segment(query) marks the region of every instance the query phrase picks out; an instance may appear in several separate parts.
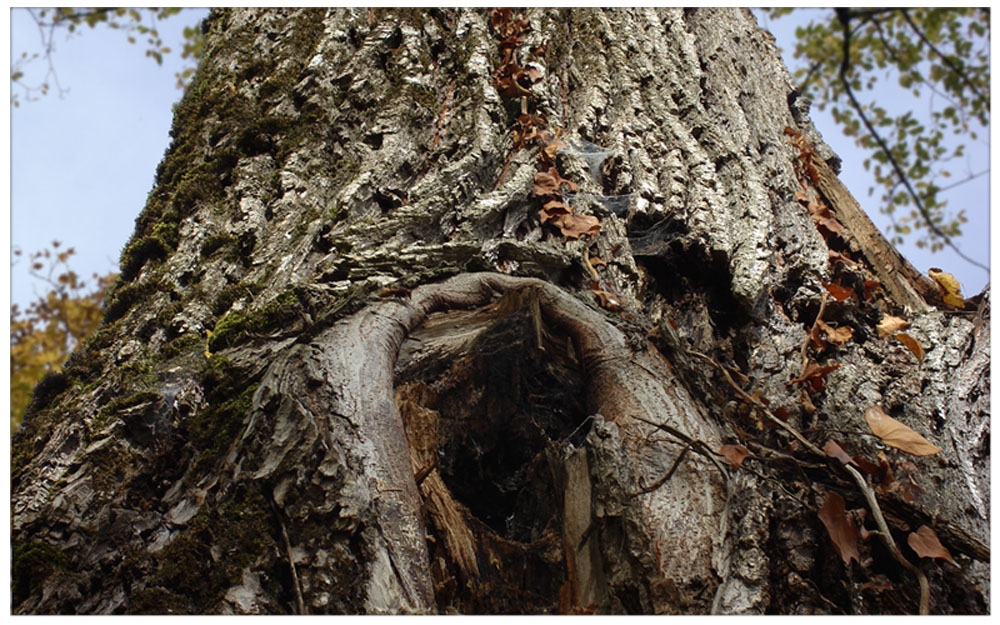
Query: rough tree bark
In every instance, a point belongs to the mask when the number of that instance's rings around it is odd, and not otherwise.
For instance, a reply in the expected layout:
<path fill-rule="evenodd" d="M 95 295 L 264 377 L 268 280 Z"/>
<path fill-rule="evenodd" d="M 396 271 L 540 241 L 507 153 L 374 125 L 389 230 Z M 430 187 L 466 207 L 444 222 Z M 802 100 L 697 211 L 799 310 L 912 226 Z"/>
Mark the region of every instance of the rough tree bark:
<path fill-rule="evenodd" d="M 836 158 L 817 136 L 768 35 L 742 10 L 530 10 L 514 12 L 340 10 L 217 10 L 205 21 L 206 56 L 174 119 L 173 140 L 123 258 L 102 329 L 36 392 L 12 459 L 13 610 L 18 613 L 343 613 L 378 612 L 579 613 L 915 613 L 926 576 L 932 613 L 981 613 L 989 610 L 989 294 L 956 311 L 877 232 L 835 177 Z M 874 531 L 882 513 L 905 562 L 872 536 L 845 563 L 818 513 L 836 494 L 856 513 L 831 522 Z M 943 449 L 932 456 L 912 457 L 871 435 L 863 414 L 878 406 Z M 933 529 L 955 561 L 918 557 L 907 538 L 924 524 Z M 902 318 L 925 352 L 922 358 L 876 328 L 886 315 Z M 873 506 L 850 471 L 821 451 L 831 438 L 848 450 L 876 498 Z M 561 199 L 577 212 L 541 223 L 542 202 Z M 552 226 L 598 223 L 599 231 L 581 236 Z M 725 444 L 750 452 L 740 466 L 720 454 Z"/>

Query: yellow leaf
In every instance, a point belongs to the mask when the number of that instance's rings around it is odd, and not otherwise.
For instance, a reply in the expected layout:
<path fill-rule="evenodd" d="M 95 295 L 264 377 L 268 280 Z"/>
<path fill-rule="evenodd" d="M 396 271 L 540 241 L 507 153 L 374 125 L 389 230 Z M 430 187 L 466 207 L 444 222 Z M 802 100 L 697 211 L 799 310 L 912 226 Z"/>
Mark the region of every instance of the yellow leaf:
<path fill-rule="evenodd" d="M 960 284 L 952 274 L 944 272 L 938 268 L 932 268 L 927 272 L 930 276 L 937 284 L 942 296 L 944 302 L 950 306 L 961 309 L 965 307 L 965 301 L 961 294 Z"/>
<path fill-rule="evenodd" d="M 896 338 L 914 354 L 918 361 L 918 363 L 922 362 L 925 352 L 919 341 L 908 335 L 903 333 L 896 334 Z"/>
<path fill-rule="evenodd" d="M 902 319 L 885 314 L 876 329 L 880 338 L 885 338 L 894 334 L 898 331 L 909 327 L 910 323 Z"/>
<path fill-rule="evenodd" d="M 918 433 L 888 415 L 879 406 L 871 406 L 865 410 L 864 417 L 872 432 L 876 435 L 886 444 L 913 455 L 920 456 L 934 455 L 942 449 L 931 443 Z"/>

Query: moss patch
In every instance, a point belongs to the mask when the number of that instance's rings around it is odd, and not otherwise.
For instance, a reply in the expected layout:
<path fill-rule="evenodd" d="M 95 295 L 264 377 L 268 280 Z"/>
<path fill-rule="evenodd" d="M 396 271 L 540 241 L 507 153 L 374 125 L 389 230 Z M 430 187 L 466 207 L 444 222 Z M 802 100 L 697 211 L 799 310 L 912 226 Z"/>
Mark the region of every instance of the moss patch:
<path fill-rule="evenodd" d="M 159 281 L 150 279 L 137 283 L 124 283 L 120 277 L 115 286 L 109 292 L 110 299 L 106 305 L 103 323 L 108 324 L 122 317 L 133 306 L 159 291 Z"/>
<path fill-rule="evenodd" d="M 243 570 L 262 557 L 267 557 L 275 548 L 276 527 L 267 502 L 261 494 L 249 486 L 241 484 L 234 487 L 229 498 L 217 507 L 204 509 L 191 520 L 183 533 L 158 555 L 156 569 L 151 580 L 152 589 L 145 589 L 129 599 L 129 612 L 157 612 L 166 608 L 165 601 L 179 596 L 186 600 L 175 608 L 190 613 L 202 614 L 214 611 L 228 588 L 241 583 Z"/>
<path fill-rule="evenodd" d="M 16 605 L 25 599 L 31 593 L 32 589 L 41 586 L 45 580 L 55 572 L 66 570 L 67 556 L 48 543 L 41 541 L 34 541 L 22 542 L 15 541 L 13 545 L 11 579 L 12 603 Z"/>
<path fill-rule="evenodd" d="M 250 312 L 232 312 L 219 319 L 213 331 L 209 344 L 210 351 L 214 352 L 231 347 L 284 326 L 301 318 L 305 311 L 306 305 L 302 298 L 303 292 L 301 288 L 293 287 L 278 295 L 260 309 Z"/>

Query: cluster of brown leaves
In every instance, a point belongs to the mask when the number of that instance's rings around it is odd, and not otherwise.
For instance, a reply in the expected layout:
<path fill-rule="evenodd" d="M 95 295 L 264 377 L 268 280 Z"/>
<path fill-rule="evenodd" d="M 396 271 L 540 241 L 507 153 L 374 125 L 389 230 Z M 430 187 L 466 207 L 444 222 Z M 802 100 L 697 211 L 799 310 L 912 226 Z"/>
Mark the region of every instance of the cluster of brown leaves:
<path fill-rule="evenodd" d="M 530 64 L 523 66 L 518 62 L 517 51 L 518 47 L 523 44 L 530 26 L 526 19 L 515 14 L 511 8 L 493 9 L 490 16 L 491 25 L 500 36 L 501 64 L 494 73 L 494 84 L 503 97 L 531 97 L 531 86 L 542 80 L 543 74 L 539 68 Z"/>
<path fill-rule="evenodd" d="M 570 239 L 596 235 L 600 229 L 600 220 L 595 216 L 577 214 L 563 194 L 564 187 L 574 192 L 578 190 L 576 183 L 563 177 L 556 167 L 558 151 L 566 146 L 561 139 L 561 129 L 549 130 L 547 117 L 541 113 L 528 113 L 528 104 L 532 94 L 531 87 L 541 81 L 544 75 L 541 69 L 531 64 L 522 65 L 518 57 L 518 49 L 526 40 L 526 34 L 530 29 L 529 22 L 510 8 L 492 9 L 490 16 L 491 26 L 500 37 L 501 64 L 493 75 L 495 87 L 502 96 L 521 99 L 521 113 L 512 132 L 514 150 L 537 147 L 539 151 L 537 158 L 539 171 L 535 175 L 531 194 L 541 205 L 538 214 L 542 224 L 549 224 L 559 229 L 562 235 Z M 619 298 L 610 291 L 601 288 L 596 278 L 590 288 L 601 307 L 614 312 L 621 310 Z M 531 50 L 536 56 L 545 55 L 548 43 Z M 589 269 L 595 277 L 597 264 L 591 261 Z M 509 156 L 497 185 L 503 180 L 509 161 Z"/>
<path fill-rule="evenodd" d="M 796 129 L 786 126 L 783 133 L 791 137 L 791 142 L 799 151 L 799 160 L 798 164 L 801 171 L 813 184 L 819 183 L 819 174 L 814 165 L 813 160 L 816 156 L 813 148 L 808 139 Z"/>
<path fill-rule="evenodd" d="M 520 149 L 535 146 L 540 148 L 538 157 L 539 169 L 535 176 L 532 194 L 541 204 L 539 215 L 541 222 L 550 224 L 558 228 L 566 238 L 576 239 L 582 236 L 596 234 L 600 228 L 600 220 L 594 216 L 576 214 L 572 206 L 567 203 L 562 193 L 563 186 L 576 192 L 577 184 L 562 177 L 555 165 L 558 150 L 566 145 L 559 138 L 560 133 L 558 129 L 554 132 L 547 127 L 547 120 L 544 114 L 528 114 L 526 100 L 532 96 L 531 87 L 543 78 L 542 70 L 530 64 L 521 65 L 518 58 L 517 49 L 525 40 L 530 24 L 510 8 L 493 9 L 490 16 L 492 28 L 500 35 L 501 64 L 494 74 L 494 83 L 502 97 L 522 97 L 522 112 L 513 131 L 514 149 Z"/>
<path fill-rule="evenodd" d="M 913 353 L 919 363 L 921 363 L 925 354 L 924 348 L 920 342 L 911 336 L 899 331 L 909 327 L 910 323 L 903 319 L 886 314 L 884 314 L 876 329 L 880 338 L 885 338 L 894 337 L 908 349 Z"/>
<path fill-rule="evenodd" d="M 897 493 L 909 502 L 920 489 L 912 477 L 919 469 L 911 462 L 904 460 L 897 463 L 896 472 L 907 479 L 897 480 L 885 454 L 879 451 L 877 463 L 862 455 L 851 455 L 838 443 L 832 439 L 827 441 L 823 450 L 826 455 L 839 461 L 843 464 L 853 466 L 863 474 L 869 476 L 878 489 L 884 493 Z M 926 456 L 939 453 L 941 449 L 907 426 L 887 414 L 879 406 L 869 406 L 863 414 L 872 433 L 879 438 L 882 443 L 914 456 Z"/>
<path fill-rule="evenodd" d="M 912 501 L 916 493 L 920 491 L 912 475 L 918 471 L 912 462 L 904 461 L 896 466 L 901 479 L 896 478 L 885 454 L 879 451 L 877 464 L 863 455 L 851 456 L 839 443 L 829 439 L 824 448 L 824 453 L 845 465 L 850 465 L 869 477 L 878 490 L 884 493 L 896 493 L 907 501 Z M 846 512 L 843 499 L 835 492 L 828 492 L 826 500 L 819 514 L 838 553 L 846 565 L 853 559 L 859 562 L 858 539 L 866 541 L 871 533 L 864 527 L 865 509 Z M 910 428 L 888 415 L 879 406 L 871 406 L 865 410 L 864 416 L 872 432 L 885 444 L 915 456 L 924 456 L 939 453 L 941 449 Z M 918 556 L 952 560 L 949 552 L 944 548 L 931 528 L 923 526 L 908 536 L 908 543 Z"/>
<path fill-rule="evenodd" d="M 866 542 L 875 532 L 867 529 L 864 524 L 868 511 L 862 508 L 848 511 L 843 498 L 837 492 L 829 491 L 818 515 L 827 530 L 836 551 L 846 566 L 852 560 L 861 563 L 859 543 Z M 941 543 L 935 531 L 926 525 L 922 525 L 917 530 L 908 534 L 907 543 L 920 558 L 942 559 L 954 563 L 951 554 Z"/>

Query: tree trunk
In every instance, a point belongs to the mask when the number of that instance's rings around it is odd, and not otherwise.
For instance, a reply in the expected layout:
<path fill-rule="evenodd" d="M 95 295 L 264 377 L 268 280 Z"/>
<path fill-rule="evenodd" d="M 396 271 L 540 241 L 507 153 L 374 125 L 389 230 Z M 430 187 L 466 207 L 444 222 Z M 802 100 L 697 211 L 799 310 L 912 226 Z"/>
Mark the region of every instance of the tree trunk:
<path fill-rule="evenodd" d="M 933 614 L 989 611 L 989 293 L 957 311 L 886 243 L 834 176 L 836 160 L 817 135 L 770 38 L 745 10 L 482 10 L 216 10 L 206 21 L 206 53 L 193 84 L 176 111 L 171 143 L 107 301 L 105 325 L 65 366 L 40 385 L 12 449 L 13 610 L 17 613 L 915 613 L 923 600 Z M 864 413 L 875 405 L 942 449 L 919 458 L 871 434 Z M 954 561 L 918 555 L 908 537 L 922 526 L 931 527 Z M 882 324 L 887 315 L 905 320 L 913 351 Z M 855 458 L 848 467 L 826 454 L 831 439 Z"/>

